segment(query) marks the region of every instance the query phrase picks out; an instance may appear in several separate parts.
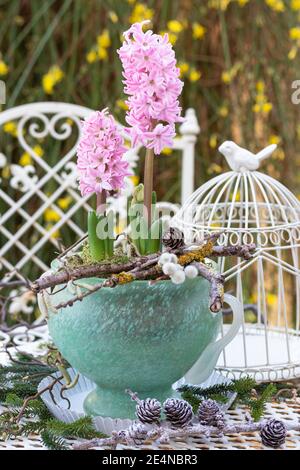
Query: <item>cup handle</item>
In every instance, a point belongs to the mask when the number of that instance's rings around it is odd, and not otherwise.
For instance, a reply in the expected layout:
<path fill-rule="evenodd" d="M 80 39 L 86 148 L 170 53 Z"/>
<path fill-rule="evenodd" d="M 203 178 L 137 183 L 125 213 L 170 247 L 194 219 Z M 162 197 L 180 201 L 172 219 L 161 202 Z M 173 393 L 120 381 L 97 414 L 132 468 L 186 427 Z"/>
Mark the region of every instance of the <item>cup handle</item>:
<path fill-rule="evenodd" d="M 243 317 L 243 310 L 242 305 L 236 298 L 229 294 L 224 294 L 224 300 L 231 308 L 233 312 L 233 322 L 228 332 L 222 338 L 215 342 L 208 345 L 199 358 L 189 371 L 185 374 L 184 378 L 186 383 L 195 384 L 200 384 L 206 381 L 213 371 L 214 368 L 222 351 L 225 347 L 236 335 L 242 323 Z"/>

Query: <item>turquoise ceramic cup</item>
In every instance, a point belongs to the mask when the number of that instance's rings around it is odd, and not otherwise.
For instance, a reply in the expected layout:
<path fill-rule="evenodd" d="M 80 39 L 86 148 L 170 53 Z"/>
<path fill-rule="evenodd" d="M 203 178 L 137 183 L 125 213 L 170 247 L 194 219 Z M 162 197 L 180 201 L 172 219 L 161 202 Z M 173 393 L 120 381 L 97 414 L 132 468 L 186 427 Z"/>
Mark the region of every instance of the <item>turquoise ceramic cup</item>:
<path fill-rule="evenodd" d="M 49 329 L 54 342 L 63 355 L 74 368 L 94 382 L 97 386 L 86 398 L 84 404 L 85 411 L 91 415 L 109 416 L 113 418 L 135 418 L 135 404 L 125 392 L 127 388 L 137 392 L 140 398 L 154 397 L 161 401 L 177 393 L 172 390 L 172 384 L 186 374 L 190 382 L 199 383 L 206 379 L 213 370 L 220 352 L 236 333 L 241 321 L 241 305 L 229 295 L 226 300 L 233 308 L 235 319 L 227 335 L 220 340 L 216 341 L 221 326 L 222 318 L 221 313 L 212 314 L 209 309 L 209 283 L 201 277 L 197 277 L 177 286 L 170 281 L 160 281 L 151 286 L 147 281 L 138 281 L 113 288 L 104 288 L 88 296 L 81 301 L 54 313 L 51 308 L 47 308 Z M 66 289 L 49 296 L 46 303 L 44 297 L 39 296 L 39 303 L 42 310 L 51 303 L 55 305 L 72 297 L 75 294 Z M 93 285 L 100 282 L 98 278 L 90 278 L 79 281 L 83 284 Z"/>

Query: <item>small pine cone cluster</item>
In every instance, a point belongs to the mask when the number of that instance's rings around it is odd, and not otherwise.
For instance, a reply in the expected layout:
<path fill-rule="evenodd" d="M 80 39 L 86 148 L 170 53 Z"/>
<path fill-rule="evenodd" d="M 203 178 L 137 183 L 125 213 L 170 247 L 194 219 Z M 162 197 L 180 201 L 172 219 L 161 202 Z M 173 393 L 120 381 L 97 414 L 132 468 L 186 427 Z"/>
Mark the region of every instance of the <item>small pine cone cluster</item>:
<path fill-rule="evenodd" d="M 168 231 L 163 234 L 162 241 L 163 245 L 172 250 L 178 249 L 183 247 L 184 245 L 184 234 L 179 229 L 172 227 L 170 227 Z"/>
<path fill-rule="evenodd" d="M 167 420 L 175 427 L 184 427 L 189 425 L 193 418 L 193 413 L 191 405 L 186 401 L 181 399 L 169 398 L 164 402 L 163 406 L 163 410 Z"/>
<path fill-rule="evenodd" d="M 136 415 L 140 422 L 144 424 L 157 424 L 160 422 L 161 412 L 161 405 L 159 401 L 155 399 L 152 399 L 148 398 L 144 400 L 142 400 L 137 404 L 136 409 Z"/>
<path fill-rule="evenodd" d="M 287 431 L 285 424 L 280 420 L 274 419 L 276 418 L 271 418 L 264 424 L 261 430 L 260 434 L 263 445 L 274 448 L 277 448 L 284 444 L 285 442 Z"/>
<path fill-rule="evenodd" d="M 198 410 L 197 416 L 201 424 L 206 425 L 213 426 L 217 424 L 218 421 L 221 425 L 221 421 L 225 419 L 224 418 L 223 414 L 221 411 L 220 407 L 216 401 L 211 399 L 207 399 L 202 402 L 199 407 Z"/>
<path fill-rule="evenodd" d="M 134 423 L 128 428 L 127 433 L 128 438 L 132 440 L 134 444 L 139 445 L 143 443 L 143 442 L 147 437 L 147 430 L 145 426 L 143 424 L 139 423 Z"/>

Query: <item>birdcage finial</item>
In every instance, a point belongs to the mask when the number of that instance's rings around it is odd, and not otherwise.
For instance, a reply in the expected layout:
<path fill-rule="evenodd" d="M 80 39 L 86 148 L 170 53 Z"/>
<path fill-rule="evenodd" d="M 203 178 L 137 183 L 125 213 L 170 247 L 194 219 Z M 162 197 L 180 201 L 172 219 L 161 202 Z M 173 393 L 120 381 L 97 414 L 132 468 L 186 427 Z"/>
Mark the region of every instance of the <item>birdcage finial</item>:
<path fill-rule="evenodd" d="M 220 146 L 218 150 L 225 156 L 227 162 L 232 170 L 240 172 L 247 171 L 254 171 L 258 169 L 262 160 L 266 159 L 268 157 L 276 150 L 277 146 L 276 144 L 269 145 L 258 153 L 254 154 L 231 141 L 226 141 Z"/>

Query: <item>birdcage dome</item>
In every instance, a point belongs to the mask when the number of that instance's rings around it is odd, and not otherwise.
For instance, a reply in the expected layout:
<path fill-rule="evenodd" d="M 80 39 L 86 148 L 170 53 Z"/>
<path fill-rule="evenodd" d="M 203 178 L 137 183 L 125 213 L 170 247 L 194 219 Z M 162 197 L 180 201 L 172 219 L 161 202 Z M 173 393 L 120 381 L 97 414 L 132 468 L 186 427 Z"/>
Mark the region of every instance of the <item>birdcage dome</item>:
<path fill-rule="evenodd" d="M 241 172 L 231 171 L 211 179 L 193 193 L 173 219 L 173 224 L 185 231 L 187 238 L 203 237 L 203 233 L 221 230 L 227 230 L 223 237 L 223 242 L 232 244 L 243 243 L 255 243 L 260 247 L 276 245 L 283 241 L 287 243 L 300 240 L 300 203 L 290 190 L 273 178 L 258 171 L 247 171 Z"/>
<path fill-rule="evenodd" d="M 205 183 L 192 194 L 172 220 L 172 224 L 183 231 L 188 242 L 196 241 L 213 232 L 224 231 L 217 243 L 227 245 L 255 243 L 257 248 L 253 258 L 247 262 L 238 258 L 222 258 L 218 260 L 219 269 L 226 279 L 225 287 L 227 291 L 234 292 L 244 307 L 244 322 L 238 335 L 226 348 L 218 363 L 218 369 L 229 376 L 239 377 L 245 374 L 251 374 L 258 380 L 283 380 L 300 376 L 300 272 L 299 268 L 300 252 L 300 203 L 289 189 L 273 178 L 258 171 L 241 168 L 234 170 L 231 165 L 233 170 L 215 177 Z M 223 326 L 223 334 L 227 327 L 226 320 Z"/>

